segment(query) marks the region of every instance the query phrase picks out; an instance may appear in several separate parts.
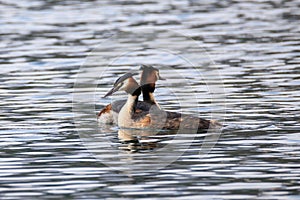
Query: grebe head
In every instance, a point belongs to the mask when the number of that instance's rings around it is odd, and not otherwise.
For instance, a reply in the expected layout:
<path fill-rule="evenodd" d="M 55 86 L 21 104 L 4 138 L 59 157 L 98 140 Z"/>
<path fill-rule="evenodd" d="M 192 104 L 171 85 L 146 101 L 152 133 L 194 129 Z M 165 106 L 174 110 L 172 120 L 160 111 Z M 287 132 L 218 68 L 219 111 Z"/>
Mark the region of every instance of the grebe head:
<path fill-rule="evenodd" d="M 160 76 L 159 71 L 158 69 L 148 65 L 141 65 L 140 70 L 142 70 L 140 81 L 140 85 L 142 86 L 148 84 L 153 84 L 158 80 L 166 80 Z"/>
<path fill-rule="evenodd" d="M 125 91 L 133 96 L 139 96 L 141 92 L 141 90 L 139 84 L 137 83 L 133 77 L 134 74 L 130 73 L 127 73 L 117 79 L 114 84 L 112 89 L 103 97 L 105 97 L 109 96 L 120 90 L 121 91 Z"/>
<path fill-rule="evenodd" d="M 142 70 L 140 81 L 141 88 L 143 93 L 143 101 L 151 104 L 155 104 L 159 107 L 158 103 L 157 103 L 153 94 L 155 90 L 155 84 L 157 80 L 165 80 L 160 76 L 159 71 L 158 69 L 151 66 L 145 65 L 141 65 L 140 70 Z"/>

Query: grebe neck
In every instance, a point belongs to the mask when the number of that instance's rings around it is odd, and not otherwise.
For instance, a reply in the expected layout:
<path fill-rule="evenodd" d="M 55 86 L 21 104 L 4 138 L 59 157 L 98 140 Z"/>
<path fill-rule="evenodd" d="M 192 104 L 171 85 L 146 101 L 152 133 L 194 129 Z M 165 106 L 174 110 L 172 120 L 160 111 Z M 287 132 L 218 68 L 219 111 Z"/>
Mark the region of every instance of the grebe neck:
<path fill-rule="evenodd" d="M 119 127 L 131 127 L 133 123 L 134 123 L 132 118 L 137 106 L 138 100 L 138 98 L 141 92 L 141 89 L 139 88 L 132 94 L 129 93 L 128 96 L 127 100 L 125 104 L 120 111 L 118 117 L 118 123 Z"/>
<path fill-rule="evenodd" d="M 157 104 L 156 103 L 153 93 L 155 89 L 155 83 L 150 83 L 152 84 L 146 84 L 142 86 L 141 85 L 143 96 L 143 101 L 153 104 Z"/>
<path fill-rule="evenodd" d="M 124 108 L 126 105 L 127 112 L 131 115 L 133 115 L 135 113 L 138 101 L 138 96 L 134 96 L 130 94 L 128 94 L 128 96 L 126 104 L 125 103 Z"/>

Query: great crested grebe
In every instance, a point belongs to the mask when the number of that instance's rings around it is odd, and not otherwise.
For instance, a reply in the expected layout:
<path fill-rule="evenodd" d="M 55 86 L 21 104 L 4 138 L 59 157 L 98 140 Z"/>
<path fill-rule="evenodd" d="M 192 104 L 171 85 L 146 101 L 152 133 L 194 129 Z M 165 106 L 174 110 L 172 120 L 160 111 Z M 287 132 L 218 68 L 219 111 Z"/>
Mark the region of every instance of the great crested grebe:
<path fill-rule="evenodd" d="M 141 88 L 134 78 L 132 73 L 126 73 L 126 74 L 117 79 L 113 87 L 104 97 L 106 97 L 120 90 L 125 91 L 128 95 L 127 101 L 121 109 L 118 116 L 118 126 L 121 128 L 142 128 L 165 129 L 172 130 L 181 128 L 186 129 L 208 129 L 211 125 L 216 126 L 214 125 L 221 126 L 217 121 L 204 119 L 188 115 L 184 115 L 179 113 L 173 112 L 166 112 L 155 106 L 150 107 L 155 109 L 146 111 L 136 112 L 138 102 L 138 98 L 141 93 Z"/>
<path fill-rule="evenodd" d="M 158 104 L 155 99 L 153 94 L 155 90 L 155 84 L 157 80 L 166 80 L 160 76 L 159 71 L 157 68 L 147 65 L 141 65 L 140 69 L 142 72 L 141 71 L 140 83 L 143 95 L 143 101 L 138 101 L 138 102 L 136 106 L 136 112 L 147 111 L 149 110 L 151 106 L 155 105 L 159 108 L 160 108 Z M 97 117 L 98 118 L 98 122 L 105 124 L 117 124 L 118 122 L 118 115 L 122 107 L 123 107 L 126 102 L 126 100 L 117 100 L 106 106 L 100 111 Z"/>

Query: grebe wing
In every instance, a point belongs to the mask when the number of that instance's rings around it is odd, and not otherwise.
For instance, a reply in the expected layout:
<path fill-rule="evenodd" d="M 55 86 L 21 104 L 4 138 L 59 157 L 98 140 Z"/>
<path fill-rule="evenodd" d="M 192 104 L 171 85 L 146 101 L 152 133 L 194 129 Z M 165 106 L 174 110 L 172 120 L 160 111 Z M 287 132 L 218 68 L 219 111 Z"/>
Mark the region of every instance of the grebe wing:
<path fill-rule="evenodd" d="M 113 101 L 111 104 L 112 106 L 112 110 L 115 112 L 119 113 L 122 107 L 125 105 L 126 101 L 127 100 L 115 100 L 117 101 Z"/>

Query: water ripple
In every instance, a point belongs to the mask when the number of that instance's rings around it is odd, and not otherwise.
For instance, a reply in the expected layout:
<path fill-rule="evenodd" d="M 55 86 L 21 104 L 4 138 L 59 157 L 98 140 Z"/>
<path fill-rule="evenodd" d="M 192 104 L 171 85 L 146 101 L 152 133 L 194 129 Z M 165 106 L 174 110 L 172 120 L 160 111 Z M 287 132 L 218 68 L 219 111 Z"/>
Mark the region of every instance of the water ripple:
<path fill-rule="evenodd" d="M 300 152 L 299 141 L 299 71 L 299 4 L 296 0 L 286 1 L 164 1 L 96 1 L 58 1 L 24 0 L 12 2 L 5 0 L 0 2 L 1 43 L 0 47 L 0 107 L 0 146 L 2 150 L 0 166 L 0 199 L 41 199 L 45 198 L 70 199 L 204 199 L 299 199 Z M 193 135 L 186 134 L 181 141 L 176 141 L 177 151 L 184 153 L 171 164 L 155 171 L 144 170 L 156 159 L 166 159 L 155 154 L 156 150 L 171 143 L 174 134 L 142 138 L 138 143 L 119 140 L 116 127 L 112 127 L 104 134 L 96 133 L 85 127 L 76 127 L 73 118 L 73 89 L 79 68 L 91 50 L 100 43 L 99 59 L 89 65 L 86 72 L 87 77 L 97 74 L 97 69 L 107 67 L 107 60 L 114 59 L 126 49 L 137 49 L 121 59 L 116 59 L 100 80 L 91 80 L 99 86 L 95 92 L 95 102 L 91 102 L 95 108 L 92 119 L 87 119 L 90 113 L 82 113 L 81 119 L 95 122 L 94 114 L 112 100 L 99 98 L 106 92 L 117 77 L 140 63 L 157 65 L 167 81 L 157 83 L 156 98 L 164 109 L 176 111 L 180 108 L 186 113 L 211 118 L 211 113 L 220 111 L 224 98 L 212 98 L 206 84 L 218 85 L 220 81 L 213 76 L 219 72 L 225 87 L 226 103 L 225 127 L 218 142 L 209 154 L 200 158 L 199 153 L 205 134 Z M 104 164 L 88 149 L 79 135 L 81 131 L 92 137 L 96 151 L 118 166 L 119 172 Z M 185 60 L 162 50 L 168 47 L 190 60 L 199 60 L 199 75 L 185 69 L 189 66 Z M 118 36 L 116 41 L 110 41 L 108 45 L 102 41 L 114 35 Z M 88 84 L 80 90 L 83 95 L 90 93 Z M 98 141 L 104 137 L 111 143 L 109 147 Z M 187 34 L 191 39 L 180 36 L 171 30 Z M 193 47 L 192 39 L 197 41 L 202 49 Z M 215 63 L 217 67 L 212 69 L 207 54 Z M 120 94 L 112 99 L 121 99 L 127 96 Z M 127 170 L 130 165 L 135 166 L 134 170 Z M 146 34 L 142 30 L 153 30 Z M 186 143 L 192 144 L 187 148 Z"/>

